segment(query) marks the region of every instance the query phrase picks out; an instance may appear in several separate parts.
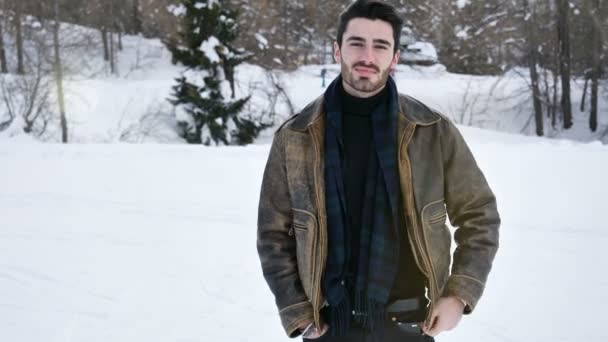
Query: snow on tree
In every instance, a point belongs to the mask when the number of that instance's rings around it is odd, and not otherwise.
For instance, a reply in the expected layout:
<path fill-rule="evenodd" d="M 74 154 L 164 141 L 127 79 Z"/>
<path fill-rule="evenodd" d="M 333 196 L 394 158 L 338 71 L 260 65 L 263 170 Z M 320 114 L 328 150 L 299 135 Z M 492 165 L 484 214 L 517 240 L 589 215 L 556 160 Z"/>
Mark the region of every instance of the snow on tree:
<path fill-rule="evenodd" d="M 508 1 L 497 0 L 477 1 L 452 0 L 446 8 L 451 18 L 445 21 L 449 26 L 444 31 L 444 35 L 440 47 L 440 54 L 444 62 L 449 65 L 448 70 L 459 73 L 482 74 L 500 74 L 507 61 L 511 58 L 509 44 L 512 38 L 517 23 L 513 20 L 512 13 L 513 4 Z"/>
<path fill-rule="evenodd" d="M 181 40 L 178 44 L 166 43 L 175 61 L 188 68 L 176 79 L 177 83 L 173 88 L 172 98 L 168 100 L 176 107 L 176 117 L 183 137 L 190 143 L 210 145 L 212 144 L 241 145 L 252 143 L 262 129 L 269 128 L 271 123 L 262 122 L 260 119 L 240 114 L 250 96 L 234 100 L 234 68 L 249 56 L 244 50 L 236 48 L 232 45 L 237 36 L 239 28 L 237 22 L 238 13 L 228 7 L 225 1 L 214 0 L 182 0 L 171 5 L 166 10 L 180 18 L 182 25 L 179 33 Z M 222 91 L 223 81 L 229 81 L 232 92 L 232 100 L 226 100 Z"/>

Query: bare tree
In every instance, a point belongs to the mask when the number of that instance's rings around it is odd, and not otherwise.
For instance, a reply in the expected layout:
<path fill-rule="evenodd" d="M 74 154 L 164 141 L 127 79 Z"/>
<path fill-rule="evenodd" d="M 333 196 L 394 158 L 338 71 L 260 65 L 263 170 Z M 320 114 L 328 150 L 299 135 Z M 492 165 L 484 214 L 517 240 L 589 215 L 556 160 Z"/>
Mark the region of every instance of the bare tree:
<path fill-rule="evenodd" d="M 0 112 L 0 132 L 1 132 L 8 128 L 13 122 L 16 116 L 15 111 L 12 107 L 12 90 L 9 90 L 7 85 L 8 81 L 5 75 L 0 75 L 0 93 L 1 97 L 0 99 L 4 106 L 6 110 L 4 112 Z"/>
<path fill-rule="evenodd" d="M 0 0 L 0 11 L 2 11 L 2 15 L 0 15 L 0 72 L 3 73 L 8 73 L 5 48 L 4 41 L 4 35 L 3 30 L 4 18 L 6 14 L 5 9 L 5 4 L 4 0 Z"/>
<path fill-rule="evenodd" d="M 21 75 L 25 74 L 24 63 L 23 39 L 22 28 L 22 6 L 23 6 L 22 2 L 18 2 L 14 4 L 14 24 L 16 45 L 17 63 L 17 74 L 21 74 Z"/>
<path fill-rule="evenodd" d="M 591 66 L 592 70 L 591 75 L 591 108 L 589 122 L 589 126 L 592 132 L 597 131 L 598 119 L 598 87 L 599 83 L 598 80 L 602 73 L 602 67 L 600 57 L 603 43 L 601 37 L 601 15 L 600 17 L 601 0 L 593 0 L 593 7 L 591 11 L 592 28 L 591 43 Z"/>
<path fill-rule="evenodd" d="M 98 18 L 97 23 L 101 36 L 103 52 L 103 57 L 106 62 L 109 62 L 111 72 L 114 73 L 114 56 L 113 35 L 114 27 L 113 23 L 114 21 L 113 14 L 114 0 L 106 0 L 104 1 L 93 5 L 94 7 L 91 11 L 96 14 Z"/>
<path fill-rule="evenodd" d="M 573 124 L 572 119 L 571 93 L 570 89 L 571 71 L 570 35 L 569 22 L 569 17 L 570 5 L 568 0 L 556 0 L 558 12 L 557 28 L 558 34 L 558 39 L 560 48 L 559 59 L 562 92 L 561 93 L 561 107 L 563 115 L 563 125 L 564 129 L 568 129 L 572 127 Z"/>
<path fill-rule="evenodd" d="M 539 85 L 539 77 L 537 69 L 538 59 L 538 46 L 536 42 L 536 36 L 532 26 L 536 18 L 536 11 L 530 4 L 528 0 L 523 0 L 523 2 L 525 35 L 527 43 L 527 58 L 530 74 L 534 112 L 536 128 L 536 133 L 539 137 L 544 135 L 544 130 L 543 115 Z"/>
<path fill-rule="evenodd" d="M 63 85 L 63 73 L 60 52 L 59 31 L 60 27 L 59 14 L 59 0 L 54 0 L 54 8 L 55 20 L 53 30 L 54 61 L 55 78 L 57 86 L 57 93 L 60 115 L 60 123 L 62 135 L 62 143 L 68 143 L 68 130 L 66 116 L 65 103 Z"/>
<path fill-rule="evenodd" d="M 3 3 L 11 8 L 13 32 L 15 36 L 16 49 L 9 49 L 9 53 L 16 55 L 18 60 L 18 66 L 17 75 L 0 75 L 0 117 L 0 131 L 10 128 L 15 131 L 20 131 L 40 137 L 45 131 L 48 124 L 52 119 L 52 113 L 49 109 L 50 80 L 48 76 L 49 72 L 47 64 L 48 53 L 46 37 L 42 28 L 22 31 L 22 17 L 26 3 L 18 3 L 12 1 Z M 23 48 L 26 39 L 29 47 L 26 54 Z M 27 74 L 23 73 L 27 70 Z"/>
<path fill-rule="evenodd" d="M 105 61 L 109 61 L 110 57 L 108 39 L 108 35 L 107 30 L 105 26 L 103 26 L 100 30 L 103 48 L 103 56 Z"/>
<path fill-rule="evenodd" d="M 276 122 L 277 116 L 282 114 L 286 115 L 285 119 L 295 113 L 297 109 L 289 95 L 286 88 L 286 84 L 288 81 L 284 79 L 284 74 L 277 70 L 272 68 L 263 68 L 264 78 L 257 78 L 248 82 L 247 84 L 237 84 L 237 86 L 244 86 L 247 90 L 244 91 L 260 101 L 248 101 L 245 107 L 244 111 L 250 113 L 251 116 L 257 118 L 262 122 L 266 123 L 270 128 Z"/>
<path fill-rule="evenodd" d="M 133 33 L 141 33 L 142 31 L 142 23 L 140 7 L 139 0 L 133 0 L 132 13 L 132 19 L 131 17 L 133 28 Z"/>
<path fill-rule="evenodd" d="M 128 108 L 126 106 L 118 125 L 110 133 L 110 137 L 109 141 L 116 141 L 132 143 L 143 143 L 149 140 L 157 142 L 169 142 L 180 138 L 176 135 L 175 121 L 175 117 L 170 108 L 165 107 L 164 103 L 150 103 L 144 113 L 135 121 L 129 123 L 123 127 Z"/>
<path fill-rule="evenodd" d="M 5 109 L 6 119 L 0 119 L 0 132 L 17 123 L 20 127 L 16 127 L 26 133 L 40 136 L 45 133 L 48 124 L 52 119 L 52 113 L 49 109 L 50 87 L 49 80 L 41 58 L 35 65 L 31 66 L 31 73 L 23 76 L 7 75 L 0 75 L 0 101 Z"/>
<path fill-rule="evenodd" d="M 109 11 L 107 27 L 109 28 L 109 53 L 110 71 L 112 74 L 116 74 L 115 54 L 116 56 L 114 37 L 114 33 L 116 30 L 115 7 L 114 0 L 109 0 Z"/>
<path fill-rule="evenodd" d="M 91 11 L 99 16 L 96 24 L 101 34 L 103 53 L 104 60 L 109 63 L 111 73 L 115 74 L 115 58 L 114 35 L 116 28 L 116 21 L 114 17 L 114 9 L 115 5 L 114 0 L 107 0 L 93 5 L 94 7 Z"/>

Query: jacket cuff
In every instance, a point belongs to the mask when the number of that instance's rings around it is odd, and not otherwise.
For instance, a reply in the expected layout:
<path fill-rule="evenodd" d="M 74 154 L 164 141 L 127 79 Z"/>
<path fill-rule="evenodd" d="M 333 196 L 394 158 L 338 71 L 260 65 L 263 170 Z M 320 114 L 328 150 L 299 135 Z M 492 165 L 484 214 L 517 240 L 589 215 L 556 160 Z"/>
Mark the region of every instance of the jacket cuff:
<path fill-rule="evenodd" d="M 456 298 L 462 302 L 464 307 L 466 307 L 468 305 L 466 301 L 463 299 L 459 297 L 455 296 L 455 298 Z"/>
<path fill-rule="evenodd" d="M 282 325 L 286 332 L 289 337 L 292 338 L 299 336 L 301 333 L 300 329 L 306 326 L 310 322 L 314 321 L 312 304 L 308 301 L 305 301 L 288 306 L 280 310 L 279 313 Z"/>
<path fill-rule="evenodd" d="M 472 277 L 463 275 L 452 274 L 450 275 L 444 288 L 442 296 L 445 297 L 453 296 L 458 298 L 465 303 L 464 314 L 470 314 L 475 308 L 482 294 L 485 287 L 485 284 L 478 280 Z"/>

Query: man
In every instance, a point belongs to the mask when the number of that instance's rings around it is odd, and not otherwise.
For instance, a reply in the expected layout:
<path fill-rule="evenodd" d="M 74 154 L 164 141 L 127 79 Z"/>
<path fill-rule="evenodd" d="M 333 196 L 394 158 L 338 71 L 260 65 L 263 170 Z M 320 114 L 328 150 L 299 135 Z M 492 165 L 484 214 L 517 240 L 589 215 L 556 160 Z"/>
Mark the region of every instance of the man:
<path fill-rule="evenodd" d="M 342 341 L 433 341 L 433 337 L 456 326 L 463 315 L 472 312 L 482 294 L 498 245 L 499 217 L 494 196 L 460 133 L 448 119 L 408 96 L 399 94 L 390 74 L 399 60 L 398 44 L 402 23 L 394 8 L 380 1 L 358 0 L 341 13 L 334 56 L 341 66 L 341 73 L 320 97 L 283 124 L 275 134 L 263 179 L 259 207 L 257 246 L 265 278 L 274 295 L 283 327 L 290 338 L 303 335 L 305 340 Z M 456 229 L 454 237 L 457 244 L 450 273 L 451 235 L 445 224 L 447 215 Z"/>

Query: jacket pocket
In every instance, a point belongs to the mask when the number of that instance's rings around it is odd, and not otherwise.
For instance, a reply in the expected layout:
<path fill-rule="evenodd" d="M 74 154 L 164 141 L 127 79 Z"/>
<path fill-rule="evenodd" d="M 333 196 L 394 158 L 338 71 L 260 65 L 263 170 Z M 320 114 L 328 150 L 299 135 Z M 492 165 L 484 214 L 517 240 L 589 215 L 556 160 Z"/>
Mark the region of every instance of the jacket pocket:
<path fill-rule="evenodd" d="M 308 298 L 312 298 L 312 267 L 314 235 L 316 231 L 316 217 L 311 212 L 304 210 L 294 208 L 293 211 L 292 231 L 295 236 L 296 244 L 296 251 L 298 271 L 304 291 Z"/>
<path fill-rule="evenodd" d="M 440 293 L 447 280 L 449 273 L 449 268 L 451 261 L 451 242 L 452 238 L 451 233 L 446 224 L 447 214 L 444 199 L 427 203 L 423 208 L 421 214 L 423 225 L 423 234 L 432 264 L 433 269 L 437 282 L 438 289 Z"/>
<path fill-rule="evenodd" d="M 428 203 L 422 210 L 422 219 L 425 224 L 428 225 L 428 228 L 433 229 L 435 228 L 440 229 L 446 228 L 445 223 L 447 217 L 447 213 L 443 198 L 441 200 Z"/>
<path fill-rule="evenodd" d="M 440 224 L 444 224 L 447 217 L 447 213 L 445 211 L 444 213 L 431 217 L 428 220 L 429 225 Z"/>

